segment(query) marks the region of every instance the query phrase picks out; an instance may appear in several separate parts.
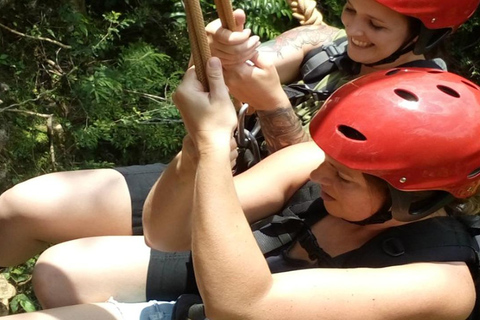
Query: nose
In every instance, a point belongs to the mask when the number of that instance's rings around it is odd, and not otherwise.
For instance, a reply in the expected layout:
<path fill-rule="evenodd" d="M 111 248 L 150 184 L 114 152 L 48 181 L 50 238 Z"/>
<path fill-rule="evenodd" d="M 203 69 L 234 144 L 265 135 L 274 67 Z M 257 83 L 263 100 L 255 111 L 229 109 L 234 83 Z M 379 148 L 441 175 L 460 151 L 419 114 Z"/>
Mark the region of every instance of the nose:
<path fill-rule="evenodd" d="M 324 185 L 328 185 L 332 183 L 331 172 L 325 162 L 318 167 L 310 173 L 310 180 L 319 184 Z"/>
<path fill-rule="evenodd" d="M 356 37 L 364 35 L 364 29 L 363 22 L 359 18 L 355 16 L 345 20 L 344 22 L 345 30 L 347 34 L 347 35 Z"/>

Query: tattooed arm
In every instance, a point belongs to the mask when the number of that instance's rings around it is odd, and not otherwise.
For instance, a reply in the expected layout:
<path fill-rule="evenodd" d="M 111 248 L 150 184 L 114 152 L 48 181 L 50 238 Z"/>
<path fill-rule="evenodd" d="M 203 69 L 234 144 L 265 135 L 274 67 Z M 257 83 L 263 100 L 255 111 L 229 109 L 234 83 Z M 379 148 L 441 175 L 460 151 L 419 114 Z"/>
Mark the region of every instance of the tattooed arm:
<path fill-rule="evenodd" d="M 209 24 L 206 29 L 209 36 L 212 54 L 221 58 L 224 69 L 225 79 L 231 94 L 240 101 L 247 103 L 257 111 L 269 152 L 272 153 L 286 146 L 309 140 L 308 134 L 304 131 L 300 121 L 294 112 L 286 95 L 281 85 L 291 83 L 299 77 L 300 65 L 306 53 L 315 48 L 332 41 L 340 30 L 324 24 L 313 26 L 301 26 L 288 31 L 273 40 L 263 44 L 259 48 L 259 38 L 251 35 L 249 30 L 233 32 L 221 27 L 219 20 Z M 244 12 L 236 9 L 235 14 L 236 20 L 242 27 L 245 20 Z M 250 60 L 253 64 L 245 64 L 245 60 Z"/>
<path fill-rule="evenodd" d="M 273 40 L 264 43 L 257 49 L 262 56 L 267 56 L 275 65 L 281 81 L 284 85 L 290 83 L 298 79 L 300 65 L 307 52 L 326 43 L 331 42 L 339 31 L 339 29 L 326 25 L 319 25 L 317 26 L 303 26 L 292 29 L 282 34 Z"/>
<path fill-rule="evenodd" d="M 240 100 L 248 104 L 255 109 L 258 115 L 262 129 L 262 133 L 265 139 L 269 153 L 272 153 L 287 146 L 310 140 L 309 135 L 305 132 L 300 120 L 295 113 L 286 94 L 283 89 L 278 75 L 275 66 L 272 61 L 263 55 L 259 54 L 252 58 L 253 64 L 240 64 L 229 71 L 236 73 L 237 77 L 231 78 L 229 84 L 230 93 Z"/>
<path fill-rule="evenodd" d="M 331 41 L 339 31 L 337 28 L 324 24 L 312 26 L 303 26 L 295 28 L 285 32 L 273 40 L 267 42 L 260 45 L 260 38 L 255 35 L 251 36 L 251 30 L 242 28 L 246 19 L 245 13 L 241 10 L 237 9 L 234 13 L 235 20 L 239 29 L 234 32 L 222 27 L 221 23 L 218 19 L 210 23 L 206 26 L 206 30 L 209 40 L 212 55 L 221 58 L 223 69 L 229 71 L 244 63 L 259 53 L 274 64 L 280 76 L 281 82 L 285 84 L 291 83 L 298 77 L 299 71 L 299 67 L 304 57 L 307 52 L 326 43 Z M 230 78 L 234 78 L 238 75 L 228 71 L 225 75 L 227 82 Z"/>
<path fill-rule="evenodd" d="M 269 153 L 273 153 L 287 146 L 303 142 L 309 141 L 309 136 L 302 126 L 301 122 L 289 104 L 287 107 L 266 111 L 258 110 L 257 114 L 261 123 L 262 131 Z"/>

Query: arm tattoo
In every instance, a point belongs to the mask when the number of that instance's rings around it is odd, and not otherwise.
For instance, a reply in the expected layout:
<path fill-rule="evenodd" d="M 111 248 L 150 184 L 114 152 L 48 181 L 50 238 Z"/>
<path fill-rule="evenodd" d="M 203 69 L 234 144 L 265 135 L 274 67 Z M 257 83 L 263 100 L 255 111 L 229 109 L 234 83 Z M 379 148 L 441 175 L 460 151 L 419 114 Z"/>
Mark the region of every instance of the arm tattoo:
<path fill-rule="evenodd" d="M 301 122 L 291 107 L 286 108 L 279 108 L 275 110 L 261 111 L 256 111 L 259 118 L 263 134 L 269 153 L 273 153 L 287 146 L 303 142 L 309 141 L 309 136 L 302 126 Z"/>
<path fill-rule="evenodd" d="M 332 41 L 333 37 L 339 30 L 325 25 L 319 25 L 317 26 L 304 26 L 289 30 L 279 36 L 273 40 L 267 42 L 258 49 L 262 51 L 276 52 L 278 57 L 283 58 L 282 50 L 288 48 L 292 48 L 295 50 L 302 50 L 303 46 L 306 45 L 317 46 Z"/>

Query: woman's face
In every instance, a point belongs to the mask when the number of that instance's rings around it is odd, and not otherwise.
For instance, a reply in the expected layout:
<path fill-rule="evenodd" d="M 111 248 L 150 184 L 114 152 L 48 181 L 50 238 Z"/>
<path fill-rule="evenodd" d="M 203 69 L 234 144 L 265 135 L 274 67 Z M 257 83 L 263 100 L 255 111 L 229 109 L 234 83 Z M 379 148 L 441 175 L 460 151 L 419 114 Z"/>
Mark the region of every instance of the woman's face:
<path fill-rule="evenodd" d="M 409 23 L 409 19 L 405 16 L 392 10 L 385 6 L 380 4 L 374 0 L 347 0 L 343 10 L 341 18 L 344 25 L 348 39 L 348 54 L 351 59 L 357 62 L 365 64 L 374 63 L 388 57 L 401 47 L 403 47 L 410 36 Z"/>
<path fill-rule="evenodd" d="M 350 221 L 361 221 L 371 216 L 381 209 L 387 199 L 388 195 L 386 184 L 373 178 L 369 179 L 360 171 L 351 169 L 343 165 L 326 155 L 325 160 L 318 168 L 311 173 L 310 179 L 321 186 L 321 196 L 324 201 L 325 207 L 329 214 Z"/>

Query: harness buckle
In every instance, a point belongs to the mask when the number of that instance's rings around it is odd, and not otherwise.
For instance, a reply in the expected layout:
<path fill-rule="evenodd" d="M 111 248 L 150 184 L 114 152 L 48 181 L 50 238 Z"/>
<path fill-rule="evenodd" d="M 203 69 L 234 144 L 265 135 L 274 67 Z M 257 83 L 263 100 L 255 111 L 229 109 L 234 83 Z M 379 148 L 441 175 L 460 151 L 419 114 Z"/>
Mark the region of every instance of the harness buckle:
<path fill-rule="evenodd" d="M 339 51 L 337 46 L 333 44 L 330 45 L 326 46 L 324 49 L 328 56 L 330 61 L 333 62 L 340 56 L 344 53 Z"/>
<path fill-rule="evenodd" d="M 401 240 L 397 238 L 388 238 L 383 241 L 382 246 L 383 251 L 389 255 L 393 257 L 397 257 L 402 255 L 405 254 L 405 248 Z"/>

